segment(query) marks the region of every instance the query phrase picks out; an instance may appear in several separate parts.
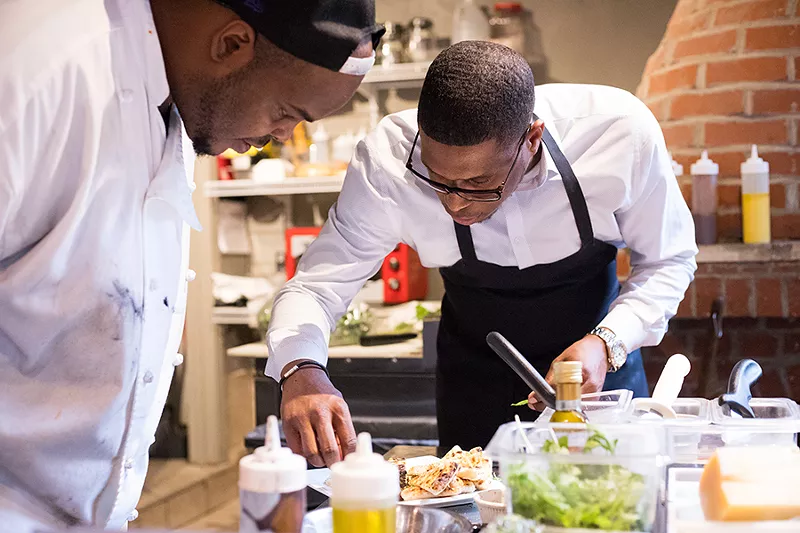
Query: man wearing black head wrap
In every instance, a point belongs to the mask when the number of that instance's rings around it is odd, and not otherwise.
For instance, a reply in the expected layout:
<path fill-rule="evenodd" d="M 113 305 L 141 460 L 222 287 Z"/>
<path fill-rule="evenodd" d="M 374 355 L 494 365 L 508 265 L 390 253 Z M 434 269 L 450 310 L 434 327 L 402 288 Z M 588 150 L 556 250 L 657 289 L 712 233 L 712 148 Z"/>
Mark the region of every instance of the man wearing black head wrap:
<path fill-rule="evenodd" d="M 218 154 L 231 147 L 240 152 L 276 139 L 287 139 L 300 120 L 312 121 L 333 113 L 350 99 L 374 60 L 374 48 L 383 30 L 374 21 L 374 0 L 72 0 L 0 1 L 0 533 L 26 533 L 82 524 L 118 530 L 137 517 L 136 507 L 147 471 L 148 455 L 175 367 L 183 360 L 177 352 L 183 329 L 187 284 L 195 276 L 188 268 L 189 228 L 201 229 L 192 205 L 194 153 Z"/>

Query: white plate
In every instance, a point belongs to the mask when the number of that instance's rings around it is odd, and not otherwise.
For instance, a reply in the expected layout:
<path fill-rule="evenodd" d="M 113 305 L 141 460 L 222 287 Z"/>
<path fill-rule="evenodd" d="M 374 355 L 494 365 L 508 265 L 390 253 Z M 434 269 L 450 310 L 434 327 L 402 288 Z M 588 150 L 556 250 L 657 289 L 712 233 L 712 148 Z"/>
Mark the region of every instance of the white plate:
<path fill-rule="evenodd" d="M 418 500 L 403 501 L 399 501 L 397 505 L 439 508 L 450 507 L 469 504 L 473 502 L 475 495 L 483 491 L 476 491 L 478 492 L 467 493 L 449 497 L 443 497 Z M 330 477 L 330 471 L 327 469 L 309 470 L 309 487 L 329 497 L 331 496 Z M 422 456 L 404 460 L 408 468 L 430 464 L 439 460 L 439 458 L 434 456 Z M 499 489 L 503 489 L 504 485 L 498 480 L 493 480 L 488 489 L 484 490 Z"/>

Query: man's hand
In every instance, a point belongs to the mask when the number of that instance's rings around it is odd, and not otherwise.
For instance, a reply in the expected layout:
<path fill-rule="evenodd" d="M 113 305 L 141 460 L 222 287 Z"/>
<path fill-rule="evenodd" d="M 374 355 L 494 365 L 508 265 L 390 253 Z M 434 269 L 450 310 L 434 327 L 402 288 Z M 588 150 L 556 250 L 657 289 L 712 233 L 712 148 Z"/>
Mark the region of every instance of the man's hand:
<path fill-rule="evenodd" d="M 582 394 L 596 392 L 602 389 L 608 369 L 607 347 L 604 341 L 595 335 L 589 335 L 573 344 L 554 360 L 545 378 L 548 383 L 554 386 L 554 364 L 563 361 L 581 361 L 583 366 L 583 382 L 581 390 Z M 541 412 L 545 407 L 533 392 L 529 396 L 529 407 Z"/>
<path fill-rule="evenodd" d="M 348 408 L 340 393 L 332 384 L 324 372 L 317 368 L 303 368 L 288 378 L 284 384 L 281 411 L 284 432 L 289 446 L 294 452 L 302 455 L 315 467 L 329 466 L 341 460 L 348 454 L 356 450 L 356 436 Z M 294 366 L 295 361 L 286 367 Z"/>

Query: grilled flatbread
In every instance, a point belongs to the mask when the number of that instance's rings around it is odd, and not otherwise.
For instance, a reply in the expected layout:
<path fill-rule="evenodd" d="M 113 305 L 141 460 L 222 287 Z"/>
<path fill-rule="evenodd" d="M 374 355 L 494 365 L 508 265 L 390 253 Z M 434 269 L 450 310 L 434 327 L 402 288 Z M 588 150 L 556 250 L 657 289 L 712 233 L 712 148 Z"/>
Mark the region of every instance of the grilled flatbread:
<path fill-rule="evenodd" d="M 456 476 L 459 466 L 457 462 L 449 460 L 441 460 L 426 467 L 426 471 L 422 473 L 417 470 L 418 467 L 411 468 L 409 472 L 414 478 L 414 485 L 423 489 L 436 496 L 441 496 L 451 482 Z"/>
<path fill-rule="evenodd" d="M 463 494 L 472 493 L 476 491 L 476 487 L 474 483 L 471 481 L 462 479 L 463 487 L 460 491 L 460 494 Z"/>
<path fill-rule="evenodd" d="M 474 482 L 477 491 L 487 490 L 491 488 L 492 480 L 491 478 L 483 480 Z"/>
<path fill-rule="evenodd" d="M 396 465 L 399 472 L 399 476 L 400 488 L 403 489 L 409 485 L 408 480 L 408 475 L 405 460 L 401 459 L 394 458 L 389 460 L 389 462 Z"/>
<path fill-rule="evenodd" d="M 466 480 L 477 481 L 485 480 L 490 478 L 492 474 L 491 461 L 484 456 L 481 448 L 477 447 L 467 452 L 463 450 L 460 447 L 456 446 L 445 455 L 445 459 L 450 459 L 456 461 L 459 465 L 458 477 Z"/>
<path fill-rule="evenodd" d="M 407 501 L 427 499 L 436 498 L 436 496 L 425 490 L 418 487 L 409 486 L 402 490 L 400 496 L 403 501 Z"/>

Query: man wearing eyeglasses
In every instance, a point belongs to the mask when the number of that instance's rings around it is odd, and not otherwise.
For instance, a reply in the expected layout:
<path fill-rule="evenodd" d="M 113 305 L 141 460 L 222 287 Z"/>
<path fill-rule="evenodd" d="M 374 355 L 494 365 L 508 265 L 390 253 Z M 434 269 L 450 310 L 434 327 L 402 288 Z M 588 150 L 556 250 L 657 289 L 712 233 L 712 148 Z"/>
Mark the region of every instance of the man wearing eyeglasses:
<path fill-rule="evenodd" d="M 639 397 L 648 393 L 639 347 L 658 344 L 694 275 L 696 249 L 692 219 L 677 184 L 659 125 L 645 105 L 624 90 L 588 85 L 548 85 L 534 89 L 533 75 L 522 57 L 504 46 L 483 42 L 462 42 L 444 51 L 430 66 L 417 109 L 388 116 L 357 148 L 338 201 L 320 235 L 303 256 L 296 275 L 276 298 L 267 340 L 271 354 L 266 371 L 283 385 L 282 415 L 289 444 L 316 465 L 334 463 L 353 449 L 353 431 L 347 408 L 325 373 L 326 349 L 330 331 L 364 282 L 376 272 L 385 256 L 401 241 L 416 249 L 424 266 L 440 269 L 445 288 L 437 349 L 437 417 L 441 445 L 484 446 L 498 427 L 518 413 L 532 418 L 534 412 L 510 407 L 529 394 L 524 384 L 485 344 L 487 333 L 498 330 L 550 379 L 553 361 L 580 360 L 584 370 L 583 392 L 627 388 Z M 633 271 L 621 289 L 616 274 L 617 248 L 630 247 Z"/>

